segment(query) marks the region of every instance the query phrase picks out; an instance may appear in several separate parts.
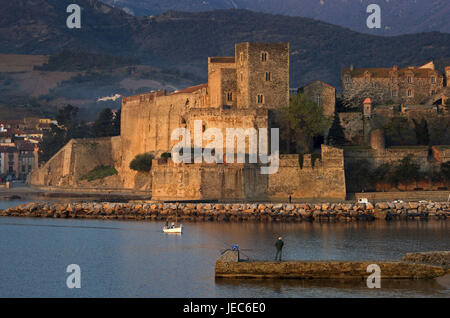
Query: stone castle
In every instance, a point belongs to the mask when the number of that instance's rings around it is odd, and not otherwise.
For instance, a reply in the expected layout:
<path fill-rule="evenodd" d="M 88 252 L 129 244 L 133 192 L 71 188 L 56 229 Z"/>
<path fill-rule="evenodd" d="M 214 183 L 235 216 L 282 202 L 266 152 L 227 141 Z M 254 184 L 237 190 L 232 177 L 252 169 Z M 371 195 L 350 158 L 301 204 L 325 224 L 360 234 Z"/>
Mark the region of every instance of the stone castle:
<path fill-rule="evenodd" d="M 277 200 L 319 198 L 346 199 L 343 149 L 322 145 L 321 158 L 313 160 L 312 155 L 305 155 L 301 166 L 298 155 L 280 155 L 278 173 L 266 175 L 260 173 L 260 163 L 175 163 L 169 158 L 161 158 L 161 154 L 169 152 L 178 141 L 170 138 L 176 128 L 187 128 L 191 133 L 194 129 L 194 121 L 201 120 L 203 132 L 209 128 L 219 128 L 225 136 L 225 128 L 246 129 L 270 128 L 270 113 L 289 105 L 289 43 L 236 43 L 234 57 L 209 57 L 208 62 L 208 83 L 195 86 L 171 93 L 164 91 L 146 93 L 122 99 L 121 130 L 120 137 L 72 140 L 41 168 L 32 172 L 30 182 L 37 185 L 74 187 L 105 186 L 151 191 L 154 200 Z M 111 165 L 117 169 L 118 175 L 105 178 L 102 184 L 96 183 L 88 184 L 80 180 L 81 176 L 100 165 Z M 137 172 L 129 168 L 130 163 L 137 155 L 151 152 L 155 156 L 150 173 Z M 330 114 L 334 112 L 334 104 L 323 108 Z M 323 101 L 328 105 L 333 104 L 324 95 Z M 335 94 L 334 88 L 325 86 Z M 202 148 L 207 145 L 203 140 Z"/>
<path fill-rule="evenodd" d="M 337 112 L 336 89 L 327 83 L 315 81 L 299 89 L 310 100 L 323 107 L 324 115 L 331 117 L 337 114 L 348 141 L 367 147 L 345 150 L 321 144 L 320 159 L 310 154 L 304 155 L 302 160 L 295 154 L 280 155 L 277 173 L 265 175 L 260 173 L 261 163 L 244 163 L 224 162 L 176 163 L 166 156 L 180 140 L 172 140 L 172 131 L 185 127 L 192 134 L 196 128 L 194 122 L 202 121 L 201 131 L 216 127 L 225 137 L 227 128 L 247 130 L 251 129 L 270 128 L 274 125 L 273 114 L 289 104 L 289 43 L 250 43 L 235 44 L 235 55 L 231 57 L 209 57 L 208 62 L 208 82 L 175 92 L 159 91 L 122 98 L 121 135 L 116 137 L 72 140 L 43 166 L 31 173 L 30 182 L 35 185 L 65 187 L 132 189 L 149 192 L 154 200 L 266 200 L 345 199 L 347 190 L 354 191 L 346 182 L 345 169 L 349 164 L 365 160 L 376 166 L 411 155 L 422 168 L 429 171 L 438 169 L 441 162 L 450 161 L 450 149 L 446 146 L 406 148 L 385 148 L 382 128 L 392 117 L 403 116 L 409 120 L 423 117 L 444 129 L 430 136 L 434 140 L 446 133 L 450 117 L 442 106 L 449 97 L 450 67 L 445 67 L 445 75 L 436 70 L 432 62 L 419 67 L 358 69 L 351 67 L 342 71 L 342 99 L 350 105 L 350 110 Z M 84 175 L 100 165 L 115 167 L 119 174 L 90 182 L 81 180 Z M 138 172 L 130 169 L 130 163 L 138 154 L 153 153 L 154 158 L 150 172 Z M 192 147 L 207 148 L 209 140 L 202 140 L 200 145 L 191 143 Z M 362 109 L 356 111 L 351 107 L 355 105 Z M 248 143 L 244 151 L 249 157 Z M 322 134 L 325 140 L 329 129 Z"/>

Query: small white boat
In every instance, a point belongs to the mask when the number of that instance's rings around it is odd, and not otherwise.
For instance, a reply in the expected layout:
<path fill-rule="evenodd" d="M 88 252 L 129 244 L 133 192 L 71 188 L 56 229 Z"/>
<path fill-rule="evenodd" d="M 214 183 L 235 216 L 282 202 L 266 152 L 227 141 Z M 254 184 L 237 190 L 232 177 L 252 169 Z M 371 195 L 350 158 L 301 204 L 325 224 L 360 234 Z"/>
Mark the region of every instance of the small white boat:
<path fill-rule="evenodd" d="M 183 227 L 181 223 L 179 226 L 164 226 L 163 228 L 163 232 L 166 233 L 182 233 L 182 227 Z"/>

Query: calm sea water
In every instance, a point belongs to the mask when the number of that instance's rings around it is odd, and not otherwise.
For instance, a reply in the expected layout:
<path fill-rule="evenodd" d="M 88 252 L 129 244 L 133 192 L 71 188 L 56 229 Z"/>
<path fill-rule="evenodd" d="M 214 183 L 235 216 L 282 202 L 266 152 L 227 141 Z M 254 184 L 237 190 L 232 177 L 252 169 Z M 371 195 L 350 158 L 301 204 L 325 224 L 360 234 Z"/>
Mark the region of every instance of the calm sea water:
<path fill-rule="evenodd" d="M 294 260 L 397 260 L 408 252 L 419 251 L 450 250 L 450 229 L 448 221 L 377 222 L 371 223 L 329 224 L 309 223 L 289 224 L 265 223 L 186 223 L 183 235 L 170 235 L 161 233 L 163 222 L 144 222 L 0 217 L 0 297 L 450 297 L 450 290 L 447 284 L 435 280 L 413 281 L 382 281 L 380 289 L 368 289 L 364 281 L 351 283 L 315 282 L 292 280 L 214 280 L 214 262 L 222 250 L 238 243 L 242 249 L 241 256 L 253 259 L 270 260 L 274 257 L 274 241 L 279 236 L 283 236 L 285 243 L 284 258 Z M 81 268 L 81 289 L 66 288 L 66 267 L 70 264 L 78 264 Z M 0 208 L 18 205 L 20 201 L 2 201 Z"/>

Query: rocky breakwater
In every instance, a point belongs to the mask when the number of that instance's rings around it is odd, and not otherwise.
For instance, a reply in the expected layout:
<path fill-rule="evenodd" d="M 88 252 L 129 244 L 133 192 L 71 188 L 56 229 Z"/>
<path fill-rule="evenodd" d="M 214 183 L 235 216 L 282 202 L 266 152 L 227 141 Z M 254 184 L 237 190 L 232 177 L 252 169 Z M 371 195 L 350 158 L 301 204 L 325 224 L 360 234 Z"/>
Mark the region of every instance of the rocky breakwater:
<path fill-rule="evenodd" d="M 52 217 L 57 218 L 83 218 L 116 219 L 157 220 L 173 220 L 177 217 L 179 221 L 223 221 L 240 222 L 244 221 L 281 222 L 300 222 L 304 221 L 327 222 L 345 222 L 383 220 L 424 220 L 431 219 L 444 220 L 450 218 L 450 203 L 446 202 L 424 203 L 412 202 L 395 204 L 382 202 L 374 204 L 342 203 L 324 203 L 320 204 L 304 203 L 292 204 L 278 203 L 238 203 L 232 204 L 212 203 L 157 203 L 153 202 L 117 203 L 100 203 L 94 202 L 84 203 L 74 202 L 72 203 L 30 203 L 0 210 L 0 216 Z"/>

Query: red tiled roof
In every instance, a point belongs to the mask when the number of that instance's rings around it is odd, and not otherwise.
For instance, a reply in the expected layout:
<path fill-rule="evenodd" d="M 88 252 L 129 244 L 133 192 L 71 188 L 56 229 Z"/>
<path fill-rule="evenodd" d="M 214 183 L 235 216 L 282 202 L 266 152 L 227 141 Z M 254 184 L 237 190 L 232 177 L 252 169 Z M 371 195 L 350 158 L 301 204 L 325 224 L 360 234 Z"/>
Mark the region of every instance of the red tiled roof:
<path fill-rule="evenodd" d="M 184 89 L 177 92 L 171 93 L 173 94 L 177 94 L 190 93 L 194 92 L 203 88 L 206 88 L 208 85 L 208 83 L 204 83 L 199 85 L 188 87 Z"/>
<path fill-rule="evenodd" d="M 371 103 L 371 99 L 370 98 L 366 98 L 363 103 L 364 104 L 370 104 Z"/>
<path fill-rule="evenodd" d="M 441 75 L 438 71 L 430 69 L 425 68 L 419 69 L 421 68 L 404 68 L 396 70 L 392 68 L 356 68 L 352 70 L 349 68 L 345 68 L 341 71 L 344 73 L 349 73 L 353 77 L 363 77 L 367 71 L 373 77 L 391 77 L 393 72 L 397 72 L 399 76 L 404 76 L 411 72 L 413 73 L 415 77 L 427 77 L 433 74 Z"/>
<path fill-rule="evenodd" d="M 321 80 L 315 80 L 304 86 L 302 87 L 305 87 L 318 82 L 327 87 L 332 88 L 336 88 L 331 85 Z"/>
<path fill-rule="evenodd" d="M 166 95 L 166 91 L 164 90 L 157 90 L 159 91 L 155 91 L 144 93 L 143 93 L 122 98 L 122 102 L 125 103 L 129 101 L 138 100 L 142 100 L 142 99 L 150 101 L 157 97 Z"/>

